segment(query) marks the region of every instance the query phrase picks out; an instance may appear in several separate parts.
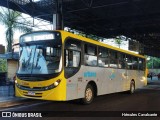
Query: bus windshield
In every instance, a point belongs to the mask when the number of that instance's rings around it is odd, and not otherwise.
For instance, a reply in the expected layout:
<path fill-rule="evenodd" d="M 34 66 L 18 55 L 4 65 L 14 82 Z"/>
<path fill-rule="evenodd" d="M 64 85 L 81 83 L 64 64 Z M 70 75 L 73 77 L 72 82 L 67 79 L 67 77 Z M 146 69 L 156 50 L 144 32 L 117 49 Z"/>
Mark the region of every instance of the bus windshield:
<path fill-rule="evenodd" d="M 50 74 L 60 72 L 62 67 L 61 60 L 62 62 L 61 53 L 61 48 L 60 46 L 56 46 L 52 47 L 47 45 L 45 45 L 41 43 L 42 44 L 38 44 L 34 45 L 35 44 L 28 45 L 24 45 L 20 47 L 20 54 L 19 67 L 18 74 Z"/>
<path fill-rule="evenodd" d="M 48 40 L 40 40 L 20 41 L 20 50 L 19 57 L 20 55 L 19 64 L 19 68 L 17 73 L 20 74 L 51 74 L 58 73 L 61 71 L 62 67 L 62 57 L 61 53 L 62 49 L 61 40 L 59 39 L 50 39 Z M 30 35 L 26 35 L 26 36 L 20 37 L 24 39 L 27 36 L 27 37 Z"/>

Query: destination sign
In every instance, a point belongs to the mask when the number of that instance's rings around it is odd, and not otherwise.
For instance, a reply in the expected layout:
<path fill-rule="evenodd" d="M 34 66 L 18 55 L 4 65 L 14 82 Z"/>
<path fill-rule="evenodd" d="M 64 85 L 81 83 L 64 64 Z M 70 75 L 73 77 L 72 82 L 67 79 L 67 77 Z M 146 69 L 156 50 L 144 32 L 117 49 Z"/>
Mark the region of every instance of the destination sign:
<path fill-rule="evenodd" d="M 27 34 L 23 36 L 22 37 L 21 35 L 20 42 L 24 42 L 35 41 L 44 40 L 48 40 L 55 39 L 55 34 L 50 32 L 37 32 L 35 33 Z"/>

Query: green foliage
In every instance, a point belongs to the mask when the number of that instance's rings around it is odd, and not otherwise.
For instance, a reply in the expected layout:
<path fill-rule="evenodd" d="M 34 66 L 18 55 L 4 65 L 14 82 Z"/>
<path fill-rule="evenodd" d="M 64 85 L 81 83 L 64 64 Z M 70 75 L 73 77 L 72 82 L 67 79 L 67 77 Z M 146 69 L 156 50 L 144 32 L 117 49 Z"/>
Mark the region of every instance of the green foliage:
<path fill-rule="evenodd" d="M 152 57 L 148 57 L 149 60 L 147 62 L 147 67 L 148 69 L 155 68 L 160 68 L 160 58 Z"/>
<path fill-rule="evenodd" d="M 123 41 L 121 39 L 117 38 L 116 37 L 115 42 L 118 46 L 120 48 L 121 45 Z"/>
<path fill-rule="evenodd" d="M 6 72 L 7 70 L 7 61 L 3 59 L 0 59 L 0 72 Z"/>
<path fill-rule="evenodd" d="M 19 20 L 21 17 L 21 13 L 19 13 L 19 12 L 8 9 L 5 9 L 3 7 L 1 12 L 0 10 L 0 23 L 5 26 L 6 30 L 5 34 L 6 34 L 7 50 L 7 52 L 11 52 L 12 51 L 12 47 L 14 32 L 17 30 L 21 32 L 30 32 L 32 29 L 26 26 L 25 24 L 29 24 L 29 22 L 28 21 L 19 21 Z M 19 23 L 21 22 L 21 24 Z"/>
<path fill-rule="evenodd" d="M 104 41 L 102 40 L 105 38 L 97 36 L 92 34 L 88 34 L 84 32 L 77 30 L 68 28 L 68 30 L 67 31 L 72 33 L 75 34 L 88 38 L 98 41 L 100 40 Z"/>

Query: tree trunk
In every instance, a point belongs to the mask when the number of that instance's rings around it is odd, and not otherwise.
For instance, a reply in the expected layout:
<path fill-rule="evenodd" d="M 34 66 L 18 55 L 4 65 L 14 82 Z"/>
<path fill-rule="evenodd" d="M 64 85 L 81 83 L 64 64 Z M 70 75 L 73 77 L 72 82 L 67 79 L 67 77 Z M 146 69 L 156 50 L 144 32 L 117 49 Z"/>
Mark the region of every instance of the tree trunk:
<path fill-rule="evenodd" d="M 13 38 L 13 32 L 12 28 L 9 28 L 6 33 L 7 45 L 8 43 L 7 48 L 7 52 L 12 52 L 12 48 Z"/>

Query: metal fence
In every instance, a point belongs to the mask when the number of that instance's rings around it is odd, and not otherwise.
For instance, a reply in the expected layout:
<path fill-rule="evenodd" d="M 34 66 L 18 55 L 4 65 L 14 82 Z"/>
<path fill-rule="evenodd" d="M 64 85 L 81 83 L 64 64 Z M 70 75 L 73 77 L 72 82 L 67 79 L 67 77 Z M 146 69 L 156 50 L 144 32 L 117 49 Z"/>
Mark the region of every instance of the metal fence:
<path fill-rule="evenodd" d="M 5 72 L 1 72 L 0 75 L 0 86 L 3 86 L 7 84 L 7 73 Z"/>
<path fill-rule="evenodd" d="M 10 96 L 14 96 L 14 89 L 13 85 L 6 85 L 4 86 L 0 86 L 0 98 Z"/>
<path fill-rule="evenodd" d="M 9 96 L 14 96 L 14 87 L 12 86 L 14 86 L 13 82 L 9 81 L 11 80 L 8 80 L 7 76 L 7 72 L 1 72 L 0 75 L 0 98 L 3 97 L 1 98 Z"/>

